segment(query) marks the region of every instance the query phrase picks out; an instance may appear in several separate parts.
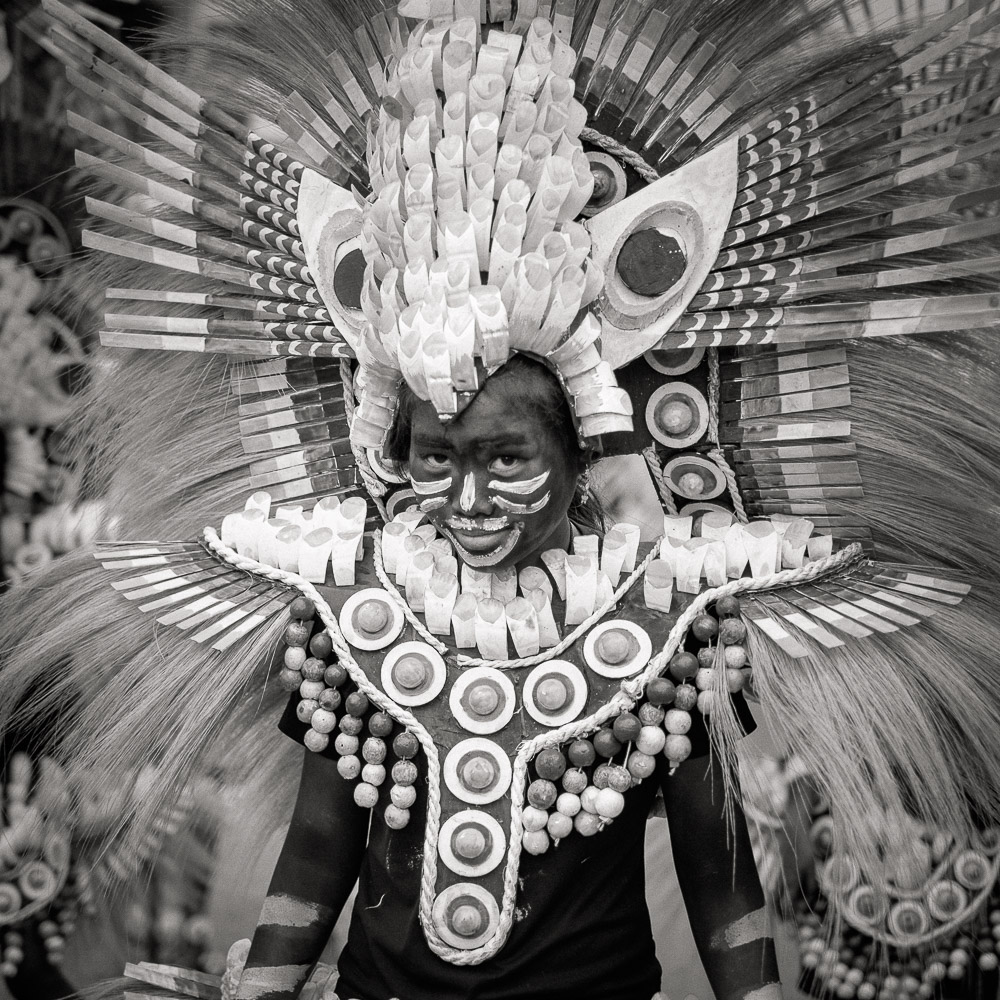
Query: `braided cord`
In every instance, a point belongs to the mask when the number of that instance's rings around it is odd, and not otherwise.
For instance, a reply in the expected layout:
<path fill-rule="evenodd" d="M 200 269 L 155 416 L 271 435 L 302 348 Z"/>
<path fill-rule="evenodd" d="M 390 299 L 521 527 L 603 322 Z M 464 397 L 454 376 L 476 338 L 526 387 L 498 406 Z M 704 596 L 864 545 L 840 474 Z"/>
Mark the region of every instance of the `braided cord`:
<path fill-rule="evenodd" d="M 707 434 L 713 446 L 707 454 L 717 467 L 725 479 L 737 520 L 745 525 L 749 520 L 738 485 L 735 474 L 728 462 L 720 445 L 719 426 L 721 376 L 717 348 L 709 348 L 707 354 L 709 371 L 708 390 L 709 424 Z"/>
<path fill-rule="evenodd" d="M 678 508 L 673 494 L 663 477 L 663 470 L 654 445 L 650 445 L 642 451 L 642 456 L 646 462 L 660 497 L 661 505 L 667 514 L 675 517 L 678 513 Z"/>
<path fill-rule="evenodd" d="M 650 562 L 658 556 L 662 540 L 657 541 L 644 559 L 617 589 L 605 605 L 597 609 L 556 645 L 533 656 L 512 659 L 494 660 L 457 654 L 457 664 L 462 667 L 487 666 L 503 670 L 537 665 L 558 656 L 572 645 L 587 631 L 615 606 L 643 575 Z M 374 568 L 379 581 L 398 606 L 405 618 L 423 639 L 440 653 L 445 654 L 450 653 L 450 649 L 427 629 L 412 610 L 401 592 L 385 571 L 382 559 L 381 532 L 376 531 L 374 535 Z"/>
<path fill-rule="evenodd" d="M 633 168 L 643 180 L 651 183 L 660 179 L 660 175 L 658 171 L 647 163 L 638 153 L 614 139 L 596 131 L 590 128 L 584 128 L 579 135 L 582 140 L 598 146 Z"/>

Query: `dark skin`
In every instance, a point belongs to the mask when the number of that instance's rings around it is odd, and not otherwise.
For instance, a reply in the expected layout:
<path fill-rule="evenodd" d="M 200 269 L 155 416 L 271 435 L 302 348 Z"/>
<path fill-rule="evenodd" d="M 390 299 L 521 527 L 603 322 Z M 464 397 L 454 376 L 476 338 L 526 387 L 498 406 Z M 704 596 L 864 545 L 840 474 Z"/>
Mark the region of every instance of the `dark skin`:
<path fill-rule="evenodd" d="M 539 414 L 516 404 L 501 380 L 491 382 L 459 418 L 443 427 L 429 403 L 413 405 L 409 461 L 411 477 L 421 483 L 451 483 L 439 493 L 446 501 L 432 512 L 435 525 L 446 526 L 455 518 L 486 524 L 511 513 L 494 501 L 510 483 L 529 483 L 548 472 L 544 484 L 531 493 L 509 494 L 521 501 L 551 494 L 538 512 L 508 517 L 520 526 L 515 543 L 489 569 L 535 564 L 544 550 L 569 547 L 572 534 L 568 513 L 580 467 L 577 456 L 566 456 L 565 439 L 549 429 Z M 723 813 L 722 778 L 717 766 L 702 759 L 687 762 L 662 782 L 679 879 L 698 949 L 718 1000 L 780 1000 L 773 944 L 765 932 L 743 931 L 737 945 L 730 928 L 744 928 L 765 903 L 742 814 L 737 808 L 732 827 Z M 353 784 L 340 778 L 334 761 L 307 751 L 290 828 L 269 888 L 269 900 L 289 897 L 315 905 L 315 919 L 294 928 L 261 922 L 255 934 L 246 969 L 256 984 L 250 992 L 241 984 L 240 997 L 254 996 L 254 1000 L 288 1000 L 295 997 L 321 953 L 359 875 L 366 848 L 370 814 L 353 804 Z M 268 978 L 267 968 L 301 966 L 297 984 L 261 993 L 260 984 Z M 509 527 L 479 544 L 471 530 L 472 544 L 489 550 L 509 544 Z M 384 822 L 377 809 L 370 822 Z"/>

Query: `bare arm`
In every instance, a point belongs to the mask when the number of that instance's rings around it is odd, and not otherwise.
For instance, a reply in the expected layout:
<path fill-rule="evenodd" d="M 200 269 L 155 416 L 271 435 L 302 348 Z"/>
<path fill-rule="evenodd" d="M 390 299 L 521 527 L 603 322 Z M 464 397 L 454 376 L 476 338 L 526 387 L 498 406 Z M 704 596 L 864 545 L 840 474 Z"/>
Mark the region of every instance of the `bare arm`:
<path fill-rule="evenodd" d="M 773 942 L 767 924 L 765 904 L 742 810 L 736 805 L 731 828 L 723 810 L 723 779 L 717 759 L 701 759 L 688 761 L 662 783 L 677 874 L 697 947 L 717 1000 L 781 1000 L 781 991 Z"/>
<path fill-rule="evenodd" d="M 352 784 L 341 778 L 333 761 L 318 754 L 305 751 L 298 795 L 291 823 L 265 899 L 237 995 L 240 1000 L 290 1000 L 297 997 L 329 939 L 335 923 L 358 877 L 367 838 L 369 814 L 354 804 Z"/>

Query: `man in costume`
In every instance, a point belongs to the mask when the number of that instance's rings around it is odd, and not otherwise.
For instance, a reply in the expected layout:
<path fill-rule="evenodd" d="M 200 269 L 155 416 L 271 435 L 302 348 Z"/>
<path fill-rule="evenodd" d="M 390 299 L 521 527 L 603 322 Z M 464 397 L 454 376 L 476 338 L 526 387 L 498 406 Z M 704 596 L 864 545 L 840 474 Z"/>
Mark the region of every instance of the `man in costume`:
<path fill-rule="evenodd" d="M 70 573 L 22 606 L 65 623 L 10 658 L 3 704 L 33 707 L 64 696 L 80 705 L 73 728 L 53 726 L 58 751 L 81 763 L 159 761 L 158 783 L 133 819 L 137 829 L 209 746 L 225 737 L 241 762 L 267 767 L 253 740 L 262 683 L 294 693 L 282 727 L 308 748 L 288 839 L 235 997 L 294 997 L 359 870 L 361 891 L 344 960 L 346 988 L 359 996 L 649 996 L 658 980 L 642 901 L 641 824 L 657 784 L 664 790 L 684 897 L 717 995 L 764 999 L 779 991 L 757 883 L 749 865 L 733 767 L 747 682 L 835 805 L 837 855 L 885 905 L 858 912 L 874 931 L 919 948 L 980 896 L 940 914 L 914 908 L 886 865 L 885 831 L 907 816 L 948 830 L 986 872 L 994 865 L 1000 784 L 993 766 L 1000 687 L 983 651 L 997 648 L 982 571 L 994 544 L 971 513 L 995 498 L 994 359 L 987 336 L 951 332 L 995 326 L 995 218 L 973 214 L 997 195 L 970 170 L 994 150 L 989 71 L 995 16 L 971 2 L 852 58 L 817 49 L 829 10 L 757 5 L 412 0 L 370 17 L 321 4 L 241 10 L 230 38 L 212 45 L 203 94 L 164 74 L 51 0 L 72 79 L 170 147 L 156 152 L 78 117 L 73 124 L 126 157 L 122 165 L 81 154 L 81 165 L 147 199 L 127 208 L 93 197 L 90 211 L 118 228 L 88 234 L 87 244 L 132 264 L 109 290 L 105 344 L 181 355 L 135 362 L 103 387 L 116 424 L 93 448 L 133 538 L 190 538 L 192 521 L 213 523 L 198 540 L 102 545 L 90 584 Z M 579 476 L 596 450 L 644 455 L 664 502 L 662 538 L 644 542 L 637 526 L 588 518 Z M 183 993 L 207 984 L 148 969 Z M 893 335 L 947 333 L 908 345 Z"/>

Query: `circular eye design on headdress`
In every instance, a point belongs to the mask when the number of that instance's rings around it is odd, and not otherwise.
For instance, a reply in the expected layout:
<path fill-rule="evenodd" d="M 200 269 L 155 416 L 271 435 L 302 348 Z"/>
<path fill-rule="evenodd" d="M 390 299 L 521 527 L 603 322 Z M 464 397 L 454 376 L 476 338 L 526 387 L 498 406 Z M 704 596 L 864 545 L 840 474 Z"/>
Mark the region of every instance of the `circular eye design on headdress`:
<path fill-rule="evenodd" d="M 638 295 L 653 298 L 664 294 L 680 281 L 687 269 L 686 249 L 679 234 L 664 227 L 637 229 L 626 238 L 619 252 L 615 266 L 619 277 L 630 290 Z"/>
<path fill-rule="evenodd" d="M 708 431 L 709 413 L 707 401 L 701 393 L 685 382 L 672 382 L 660 387 L 651 395 L 646 408 L 646 423 L 651 434 L 656 440 L 672 449 L 684 449 L 693 445 Z"/>
<path fill-rule="evenodd" d="M 408 478 L 399 471 L 395 463 L 388 460 L 384 457 L 380 449 L 366 448 L 365 452 L 372 469 L 379 478 L 385 482 L 392 484 L 401 484 L 409 482 Z"/>
<path fill-rule="evenodd" d="M 597 152 L 589 152 L 587 154 L 595 184 L 592 198 L 583 209 L 581 214 L 586 217 L 592 217 L 623 200 L 627 193 L 627 179 L 624 169 L 616 159 L 608 154 Z"/>
<path fill-rule="evenodd" d="M 336 251 L 333 280 L 335 293 L 341 305 L 346 309 L 361 310 L 361 296 L 365 278 L 366 261 L 360 246 L 360 240 L 356 238 L 340 245 Z"/>
<path fill-rule="evenodd" d="M 417 507 L 419 502 L 419 498 L 411 488 L 406 487 L 393 492 L 392 496 L 386 502 L 386 508 L 388 517 L 390 520 L 408 509 Z"/>
<path fill-rule="evenodd" d="M 698 367 L 705 355 L 706 347 L 693 347 L 669 350 L 659 350 L 655 349 L 645 352 L 644 357 L 649 366 L 660 373 L 676 377 L 687 373 Z"/>
<path fill-rule="evenodd" d="M 687 500 L 709 500 L 720 495 L 726 487 L 725 480 L 718 468 L 711 462 L 701 456 L 688 454 L 675 457 L 666 464 L 663 471 L 663 481 L 673 493 Z"/>

